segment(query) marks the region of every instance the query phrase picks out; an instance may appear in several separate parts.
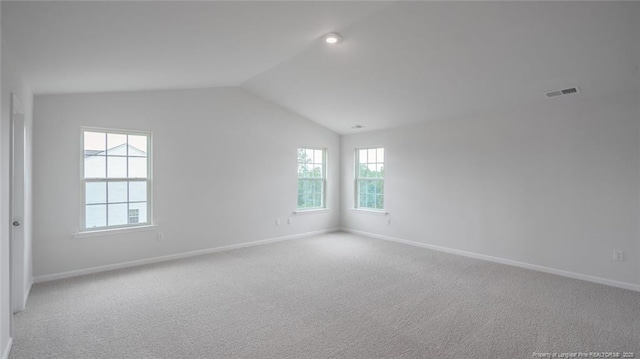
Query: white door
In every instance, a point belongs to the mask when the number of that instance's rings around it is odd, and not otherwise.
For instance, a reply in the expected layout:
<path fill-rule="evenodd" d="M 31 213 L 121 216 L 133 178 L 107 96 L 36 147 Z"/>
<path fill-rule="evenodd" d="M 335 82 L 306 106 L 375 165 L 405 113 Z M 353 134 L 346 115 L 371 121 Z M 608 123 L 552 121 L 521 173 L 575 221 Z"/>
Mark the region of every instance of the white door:
<path fill-rule="evenodd" d="M 11 302 L 13 313 L 21 311 L 25 308 L 25 249 L 24 230 L 25 226 L 24 219 L 25 181 L 25 151 L 26 135 L 24 119 L 24 114 L 20 102 L 16 96 L 12 94 L 11 110 L 12 116 L 11 120 L 12 130 L 11 146 L 12 150 L 11 177 L 11 222 L 12 220 L 10 241 L 11 255 Z"/>

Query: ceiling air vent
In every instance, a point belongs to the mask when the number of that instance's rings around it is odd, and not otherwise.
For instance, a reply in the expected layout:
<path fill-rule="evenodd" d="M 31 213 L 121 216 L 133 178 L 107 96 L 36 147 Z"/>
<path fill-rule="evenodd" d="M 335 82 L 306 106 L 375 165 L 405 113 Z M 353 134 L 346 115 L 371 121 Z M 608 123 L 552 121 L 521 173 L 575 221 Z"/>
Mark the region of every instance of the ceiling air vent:
<path fill-rule="evenodd" d="M 577 87 L 570 87 L 572 88 L 568 88 L 559 90 L 554 90 L 545 92 L 545 95 L 549 98 L 561 96 L 566 95 L 575 94 L 579 92 Z"/>

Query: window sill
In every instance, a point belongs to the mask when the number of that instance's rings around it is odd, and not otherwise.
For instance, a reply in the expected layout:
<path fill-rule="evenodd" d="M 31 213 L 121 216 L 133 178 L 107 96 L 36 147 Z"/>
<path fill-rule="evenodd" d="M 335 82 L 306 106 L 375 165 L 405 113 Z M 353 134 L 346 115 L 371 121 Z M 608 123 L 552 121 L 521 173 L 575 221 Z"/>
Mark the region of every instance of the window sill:
<path fill-rule="evenodd" d="M 133 233 L 137 232 L 148 231 L 156 229 L 159 226 L 151 224 L 153 225 L 146 225 L 133 227 L 119 228 L 106 229 L 89 231 L 83 231 L 71 234 L 75 238 L 84 238 L 102 236 L 106 236 L 122 234 Z"/>
<path fill-rule="evenodd" d="M 355 212 L 359 212 L 377 215 L 381 215 L 388 216 L 390 215 L 390 213 L 383 210 L 366 209 L 360 208 L 351 208 L 351 210 Z"/>
<path fill-rule="evenodd" d="M 295 215 L 299 215 L 312 214 L 329 212 L 329 209 L 327 208 L 319 208 L 317 209 L 297 210 L 292 213 Z"/>

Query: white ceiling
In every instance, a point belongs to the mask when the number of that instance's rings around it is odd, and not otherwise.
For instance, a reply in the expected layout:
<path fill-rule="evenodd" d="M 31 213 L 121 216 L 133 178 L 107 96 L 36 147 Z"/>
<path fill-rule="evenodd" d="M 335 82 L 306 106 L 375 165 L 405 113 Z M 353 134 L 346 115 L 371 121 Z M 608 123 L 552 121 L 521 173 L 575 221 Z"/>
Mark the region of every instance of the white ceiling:
<path fill-rule="evenodd" d="M 304 50 L 313 44 L 314 40 L 325 33 L 346 27 L 388 4 L 377 2 L 255 2 L 117 1 L 2 1 L 2 36 L 19 55 L 34 93 L 57 93 L 235 86 Z"/>
<path fill-rule="evenodd" d="M 640 59 L 633 55 L 632 48 L 640 36 L 639 3 L 519 2 L 403 2 L 390 6 L 342 31 L 345 42 L 338 47 L 314 46 L 248 81 L 243 86 L 271 100 L 341 133 L 356 132 L 350 128 L 358 123 L 371 130 L 436 119 L 450 118 L 498 109 L 531 105 L 547 100 L 542 92 L 576 85 L 582 90 L 581 96 L 595 95 L 640 84 L 640 74 L 634 66 L 640 65 Z"/>
<path fill-rule="evenodd" d="M 10 2 L 2 1 L 2 34 L 19 56 L 34 93 L 84 92 L 227 86 L 238 85 L 340 133 L 355 132 L 350 128 L 358 123 L 372 130 L 505 108 L 511 108 L 564 99 L 545 100 L 543 91 L 578 85 L 582 96 L 594 96 L 615 91 L 640 87 L 640 2 L 630 2 L 220 2 Z M 341 45 L 329 47 L 316 38 L 329 31 L 340 31 L 346 40 Z"/>

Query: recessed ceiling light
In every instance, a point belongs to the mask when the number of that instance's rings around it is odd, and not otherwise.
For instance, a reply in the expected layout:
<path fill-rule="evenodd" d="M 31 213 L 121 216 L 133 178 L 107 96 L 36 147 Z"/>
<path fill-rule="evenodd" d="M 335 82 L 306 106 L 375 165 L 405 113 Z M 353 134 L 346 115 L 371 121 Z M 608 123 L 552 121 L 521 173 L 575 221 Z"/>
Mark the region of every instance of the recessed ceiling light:
<path fill-rule="evenodd" d="M 330 33 L 329 33 L 323 36 L 323 40 L 328 44 L 334 45 L 332 44 L 337 44 L 343 41 L 343 37 L 338 33 L 334 32 Z"/>
<path fill-rule="evenodd" d="M 361 129 L 365 127 L 362 125 L 356 125 L 351 128 L 353 129 Z"/>

